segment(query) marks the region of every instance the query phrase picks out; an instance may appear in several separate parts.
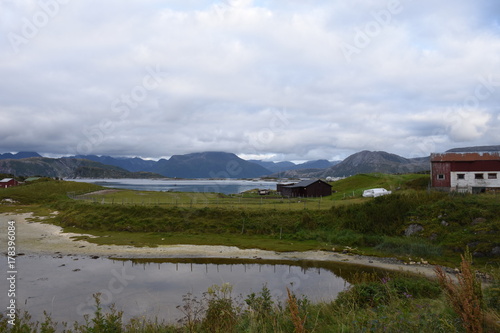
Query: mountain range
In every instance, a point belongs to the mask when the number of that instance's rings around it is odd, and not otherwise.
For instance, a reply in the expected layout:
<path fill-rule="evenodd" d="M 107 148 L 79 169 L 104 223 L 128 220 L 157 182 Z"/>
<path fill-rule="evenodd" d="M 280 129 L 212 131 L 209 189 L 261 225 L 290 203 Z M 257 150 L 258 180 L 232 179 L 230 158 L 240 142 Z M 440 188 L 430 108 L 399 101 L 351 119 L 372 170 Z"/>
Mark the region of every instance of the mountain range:
<path fill-rule="evenodd" d="M 18 176 L 43 176 L 69 178 L 157 178 L 165 177 L 176 178 L 255 178 L 265 176 L 280 178 L 312 178 L 341 177 L 364 173 L 378 172 L 383 173 L 401 173 L 422 172 L 430 170 L 430 157 L 410 158 L 410 159 L 382 151 L 369 151 L 365 150 L 354 154 L 341 161 L 316 160 L 298 164 L 289 161 L 279 162 L 272 162 L 256 160 L 243 160 L 233 153 L 219 152 L 205 152 L 180 155 L 174 155 L 168 159 L 161 159 L 157 161 L 136 158 L 87 155 L 81 155 L 59 158 L 46 158 L 35 152 L 25 152 L 0 154 L 0 173 Z M 455 148 L 448 151 L 453 152 L 468 151 L 500 151 L 500 146 Z"/>
<path fill-rule="evenodd" d="M 131 172 L 122 168 L 93 161 L 85 159 L 69 158 L 65 157 L 61 158 L 31 157 L 18 159 L 0 159 L 0 173 L 26 177 L 31 176 L 57 177 L 62 178 L 152 178 L 156 177 L 161 178 L 164 176 L 147 172 Z"/>

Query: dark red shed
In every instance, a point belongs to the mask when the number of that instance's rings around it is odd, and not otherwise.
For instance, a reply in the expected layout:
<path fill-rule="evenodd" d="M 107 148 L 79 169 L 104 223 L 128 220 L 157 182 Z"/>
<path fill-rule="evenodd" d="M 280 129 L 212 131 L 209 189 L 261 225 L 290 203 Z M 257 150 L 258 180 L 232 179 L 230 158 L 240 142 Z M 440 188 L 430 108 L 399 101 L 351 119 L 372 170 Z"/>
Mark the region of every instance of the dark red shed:
<path fill-rule="evenodd" d="M 317 180 L 305 180 L 295 184 L 289 184 L 285 185 L 279 184 L 277 186 L 277 191 L 281 193 L 283 196 L 292 197 L 319 197 L 328 196 L 332 194 L 331 185 L 319 179 Z"/>
<path fill-rule="evenodd" d="M 19 184 L 15 179 L 11 178 L 5 178 L 1 180 L 0 181 L 0 188 L 6 188 L 19 185 Z"/>

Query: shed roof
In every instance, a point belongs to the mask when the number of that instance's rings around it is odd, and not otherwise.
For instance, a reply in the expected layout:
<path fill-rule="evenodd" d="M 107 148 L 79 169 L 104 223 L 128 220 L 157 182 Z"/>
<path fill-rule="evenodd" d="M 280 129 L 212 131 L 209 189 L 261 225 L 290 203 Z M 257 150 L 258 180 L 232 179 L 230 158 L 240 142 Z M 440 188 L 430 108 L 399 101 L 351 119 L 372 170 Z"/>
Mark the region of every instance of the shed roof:
<path fill-rule="evenodd" d="M 34 181 L 40 179 L 40 177 L 30 177 L 24 180 L 27 182 Z"/>
<path fill-rule="evenodd" d="M 6 182 L 5 183 L 10 181 L 14 179 L 12 178 L 5 178 L 1 180 L 0 179 L 0 183 Z"/>
<path fill-rule="evenodd" d="M 288 185 L 284 187 L 292 188 L 296 188 L 307 187 L 319 181 L 331 187 L 331 185 L 319 179 L 315 179 L 317 180 L 304 180 L 292 185 Z"/>
<path fill-rule="evenodd" d="M 435 153 L 431 154 L 431 162 L 447 162 L 460 161 L 464 162 L 485 161 L 500 161 L 500 152 L 450 152 L 448 153 Z"/>

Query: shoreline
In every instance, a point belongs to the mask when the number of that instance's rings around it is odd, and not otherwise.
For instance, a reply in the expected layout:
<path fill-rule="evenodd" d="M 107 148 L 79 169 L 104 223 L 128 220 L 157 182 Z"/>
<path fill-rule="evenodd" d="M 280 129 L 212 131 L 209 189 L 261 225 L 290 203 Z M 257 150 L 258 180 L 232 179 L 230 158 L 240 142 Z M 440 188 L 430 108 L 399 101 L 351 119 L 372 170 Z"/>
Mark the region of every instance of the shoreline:
<path fill-rule="evenodd" d="M 16 229 L 16 254 L 61 255 L 100 256 L 109 258 L 124 259 L 139 259 L 202 258 L 284 260 L 305 260 L 331 262 L 378 268 L 387 270 L 408 272 L 416 274 L 421 274 L 428 277 L 435 277 L 434 265 L 425 264 L 415 265 L 407 265 L 395 258 L 384 258 L 324 251 L 286 252 L 279 252 L 256 249 L 242 249 L 232 246 L 206 245 L 162 245 L 153 248 L 118 245 L 99 245 L 80 240 L 75 240 L 71 238 L 85 234 L 65 233 L 61 227 L 47 223 L 39 222 L 33 222 L 26 220 L 32 217 L 32 213 L 16 214 L 2 213 L 0 217 L 0 230 L 7 230 L 7 221 L 15 221 Z M 0 232 L 1 243 L 6 245 L 7 232 Z M 6 254 L 7 248 L 0 250 L 0 252 Z"/>

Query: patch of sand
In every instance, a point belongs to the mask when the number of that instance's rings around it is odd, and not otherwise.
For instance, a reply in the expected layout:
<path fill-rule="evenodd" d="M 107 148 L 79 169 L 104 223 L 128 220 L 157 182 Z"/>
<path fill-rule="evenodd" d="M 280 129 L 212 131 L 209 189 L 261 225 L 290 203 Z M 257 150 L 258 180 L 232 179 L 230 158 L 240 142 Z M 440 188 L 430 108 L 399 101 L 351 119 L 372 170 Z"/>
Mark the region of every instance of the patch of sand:
<path fill-rule="evenodd" d="M 272 260 L 309 260 L 339 262 L 376 267 L 391 270 L 405 271 L 435 277 L 433 265 L 406 265 L 399 261 L 391 258 L 381 258 L 322 251 L 288 252 L 278 252 L 255 249 L 241 249 L 229 246 L 181 245 L 159 246 L 154 248 L 110 245 L 99 245 L 80 240 L 75 240 L 71 238 L 83 234 L 64 233 L 61 227 L 50 224 L 28 221 L 32 214 L 0 214 L 0 234 L 1 244 L 6 244 L 7 234 L 7 226 L 9 221 L 16 221 L 16 252 L 28 254 L 58 254 L 67 255 L 72 254 L 88 256 L 103 256 L 120 258 L 235 258 L 254 259 L 258 258 Z M 5 249 L 0 249 L 0 252 L 6 253 L 7 249 L 5 245 Z"/>

